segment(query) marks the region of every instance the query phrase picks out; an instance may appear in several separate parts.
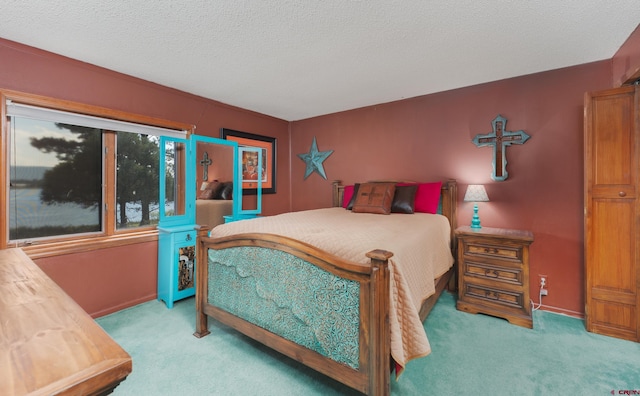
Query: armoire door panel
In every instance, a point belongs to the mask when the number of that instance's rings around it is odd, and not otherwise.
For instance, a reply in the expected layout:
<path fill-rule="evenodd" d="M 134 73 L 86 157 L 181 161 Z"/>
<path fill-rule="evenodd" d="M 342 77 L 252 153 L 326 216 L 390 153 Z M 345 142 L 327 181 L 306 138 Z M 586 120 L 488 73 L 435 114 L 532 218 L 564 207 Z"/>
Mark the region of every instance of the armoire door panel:
<path fill-rule="evenodd" d="M 636 333 L 636 317 L 637 311 L 635 306 L 623 304 L 607 301 L 603 301 L 595 299 L 590 308 L 594 317 L 592 325 L 602 329 L 607 328 L 615 332 L 623 332 L 628 335 Z"/>
<path fill-rule="evenodd" d="M 633 95 L 625 94 L 623 95 L 616 95 L 604 98 L 599 98 L 593 101 L 593 123 L 594 131 L 592 135 L 594 151 L 592 161 L 594 181 L 594 185 L 625 184 L 634 184 L 632 177 L 634 155 L 633 132 L 634 126 L 632 113 L 633 105 Z"/>
<path fill-rule="evenodd" d="M 593 245 L 591 262 L 587 269 L 587 276 L 592 280 L 591 287 L 608 288 L 615 290 L 622 290 L 635 293 L 637 286 L 636 278 L 635 233 L 635 202 L 631 200 L 594 200 L 591 214 L 592 220 L 591 224 L 593 237 L 590 241 Z M 612 238 L 615 238 L 615 243 L 612 243 Z"/>
<path fill-rule="evenodd" d="M 611 288 L 601 287 L 593 287 L 591 292 L 591 296 L 594 300 L 598 300 L 602 302 L 610 302 L 618 304 L 629 305 L 635 305 L 636 301 L 636 294 L 632 292 L 623 290 L 616 290 Z"/>

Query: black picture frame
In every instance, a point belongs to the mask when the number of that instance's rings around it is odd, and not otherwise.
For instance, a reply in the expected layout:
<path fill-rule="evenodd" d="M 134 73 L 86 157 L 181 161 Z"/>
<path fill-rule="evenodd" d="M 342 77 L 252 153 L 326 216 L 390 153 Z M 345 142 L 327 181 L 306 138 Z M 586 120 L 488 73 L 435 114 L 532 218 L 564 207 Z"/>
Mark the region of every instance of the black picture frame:
<path fill-rule="evenodd" d="M 235 141 L 241 146 L 260 148 L 263 149 L 263 159 L 266 168 L 264 172 L 267 180 L 263 179 L 262 190 L 263 194 L 276 194 L 276 167 L 277 139 L 275 138 L 229 129 L 225 128 L 221 128 L 221 138 L 227 140 Z M 257 187 L 251 187 L 256 183 L 246 182 L 242 182 L 243 194 L 252 195 L 257 195 Z"/>

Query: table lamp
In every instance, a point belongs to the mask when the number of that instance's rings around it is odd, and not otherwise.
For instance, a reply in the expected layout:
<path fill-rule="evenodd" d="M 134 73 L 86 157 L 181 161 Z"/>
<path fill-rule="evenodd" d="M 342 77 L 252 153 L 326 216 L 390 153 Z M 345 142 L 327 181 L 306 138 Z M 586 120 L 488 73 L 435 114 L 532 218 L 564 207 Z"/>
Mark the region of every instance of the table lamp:
<path fill-rule="evenodd" d="M 482 229 L 480 219 L 478 215 L 478 207 L 477 202 L 488 202 L 489 198 L 483 185 L 468 185 L 464 198 L 464 202 L 474 202 L 474 212 L 471 223 L 471 229 Z"/>

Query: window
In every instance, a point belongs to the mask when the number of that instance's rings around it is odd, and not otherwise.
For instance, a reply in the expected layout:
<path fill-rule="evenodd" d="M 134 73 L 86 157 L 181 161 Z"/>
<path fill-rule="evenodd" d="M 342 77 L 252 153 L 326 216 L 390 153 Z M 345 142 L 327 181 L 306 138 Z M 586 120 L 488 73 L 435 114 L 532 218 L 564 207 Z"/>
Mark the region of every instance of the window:
<path fill-rule="evenodd" d="M 157 225 L 159 216 L 159 195 L 158 191 L 159 183 L 159 141 L 158 136 L 129 133 L 118 133 L 116 137 L 116 211 L 116 229 L 125 229 L 153 225 Z"/>
<path fill-rule="evenodd" d="M 102 135 L 102 130 L 21 117 L 11 116 L 8 121 L 10 126 L 9 141 L 9 232 L 9 242 L 57 236 L 96 232 L 102 232 Z"/>
<path fill-rule="evenodd" d="M 5 106 L 6 121 L 3 125 L 2 163 L 7 183 L 0 187 L 0 192 L 4 198 L 2 228 L 2 247 L 11 246 L 38 245 L 63 241 L 77 242 L 83 240 L 130 238 L 134 234 L 154 233 L 158 221 L 159 195 L 159 136 L 184 137 L 192 127 L 130 114 L 84 105 L 38 97 L 4 93 L 2 102 Z"/>

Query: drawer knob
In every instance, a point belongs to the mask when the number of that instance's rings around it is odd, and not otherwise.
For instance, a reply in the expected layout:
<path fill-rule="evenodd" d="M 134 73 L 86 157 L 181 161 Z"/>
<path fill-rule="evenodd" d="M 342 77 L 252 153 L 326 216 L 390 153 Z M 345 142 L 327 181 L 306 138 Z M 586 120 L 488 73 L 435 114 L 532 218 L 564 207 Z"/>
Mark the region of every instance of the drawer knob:
<path fill-rule="evenodd" d="M 489 299 L 498 300 L 499 298 L 499 293 L 490 291 L 486 290 L 488 291 L 485 291 L 485 297 Z"/>
<path fill-rule="evenodd" d="M 498 254 L 498 249 L 496 248 L 491 248 L 485 247 L 487 248 L 484 248 L 485 253 L 492 254 Z"/>
<path fill-rule="evenodd" d="M 493 270 L 487 269 L 485 271 L 485 276 L 494 278 L 498 278 L 499 277 L 499 273 L 497 270 Z"/>
<path fill-rule="evenodd" d="M 191 238 L 191 234 L 187 234 L 185 239 L 187 240 L 185 241 L 191 241 L 192 237 Z"/>
<path fill-rule="evenodd" d="M 626 192 L 622 191 L 621 191 L 617 194 L 621 197 L 625 197 L 626 196 Z"/>

